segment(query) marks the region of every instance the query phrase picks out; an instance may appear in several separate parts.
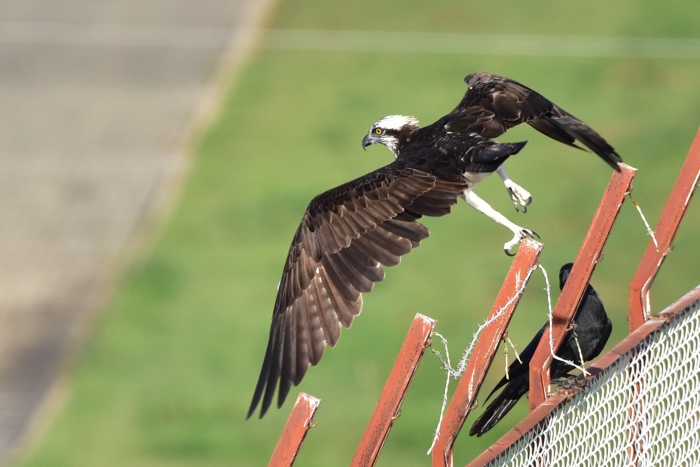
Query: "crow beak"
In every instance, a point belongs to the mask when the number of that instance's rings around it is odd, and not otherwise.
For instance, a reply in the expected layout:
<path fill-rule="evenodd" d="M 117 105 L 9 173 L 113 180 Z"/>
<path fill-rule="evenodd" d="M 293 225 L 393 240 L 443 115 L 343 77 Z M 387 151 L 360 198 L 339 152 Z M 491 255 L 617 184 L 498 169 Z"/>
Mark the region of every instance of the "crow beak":
<path fill-rule="evenodd" d="M 366 149 L 366 147 L 374 143 L 373 142 L 370 138 L 370 135 L 368 134 L 363 138 L 362 143 L 362 147 L 365 151 Z"/>
<path fill-rule="evenodd" d="M 559 282 L 560 291 L 564 286 L 567 281 L 570 274 L 570 270 L 566 269 L 560 272 L 560 284 Z"/>

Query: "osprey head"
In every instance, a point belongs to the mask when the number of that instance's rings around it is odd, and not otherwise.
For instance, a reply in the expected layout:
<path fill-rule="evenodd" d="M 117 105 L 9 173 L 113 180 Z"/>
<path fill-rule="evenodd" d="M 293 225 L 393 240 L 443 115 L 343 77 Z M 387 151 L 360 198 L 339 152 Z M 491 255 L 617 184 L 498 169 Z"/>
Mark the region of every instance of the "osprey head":
<path fill-rule="evenodd" d="M 389 148 L 393 153 L 395 158 L 398 157 L 399 152 L 403 146 L 410 141 L 415 132 L 419 129 L 418 121 L 415 117 L 398 115 L 392 115 L 384 118 L 374 123 L 369 130 L 368 134 L 363 138 L 362 145 L 363 149 L 370 145 L 377 143 L 382 144 Z"/>

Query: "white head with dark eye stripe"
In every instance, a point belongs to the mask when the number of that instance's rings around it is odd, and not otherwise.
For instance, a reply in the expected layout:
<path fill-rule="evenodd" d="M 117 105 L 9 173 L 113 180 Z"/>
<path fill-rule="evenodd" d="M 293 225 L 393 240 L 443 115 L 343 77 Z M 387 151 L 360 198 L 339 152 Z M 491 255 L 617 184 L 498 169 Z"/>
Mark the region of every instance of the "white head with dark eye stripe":
<path fill-rule="evenodd" d="M 398 115 L 392 115 L 384 118 L 374 123 L 371 127 L 367 135 L 363 138 L 362 145 L 363 149 L 370 145 L 378 143 L 387 146 L 391 151 L 396 159 L 400 151 L 411 139 L 415 133 L 419 128 L 418 121 L 415 117 Z"/>

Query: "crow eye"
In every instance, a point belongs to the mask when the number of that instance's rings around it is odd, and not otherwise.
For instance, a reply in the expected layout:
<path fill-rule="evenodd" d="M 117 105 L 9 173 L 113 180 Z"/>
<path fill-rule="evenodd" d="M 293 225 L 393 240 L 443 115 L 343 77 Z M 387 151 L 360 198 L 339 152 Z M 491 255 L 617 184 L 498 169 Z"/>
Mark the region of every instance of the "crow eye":
<path fill-rule="evenodd" d="M 375 130 L 376 134 L 381 135 L 383 132 L 381 128 L 378 128 Z"/>

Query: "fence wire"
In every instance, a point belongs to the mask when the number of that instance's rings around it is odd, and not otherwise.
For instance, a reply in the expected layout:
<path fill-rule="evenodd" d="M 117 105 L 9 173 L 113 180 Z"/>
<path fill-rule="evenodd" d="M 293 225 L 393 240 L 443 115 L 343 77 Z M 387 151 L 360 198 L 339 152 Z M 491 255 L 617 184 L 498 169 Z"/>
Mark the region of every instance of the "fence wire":
<path fill-rule="evenodd" d="M 586 390 L 555 410 L 488 466 L 620 466 L 657 467 L 700 466 L 700 342 L 700 299 L 679 314 L 678 318 L 660 327 L 607 368 L 587 386 Z"/>

